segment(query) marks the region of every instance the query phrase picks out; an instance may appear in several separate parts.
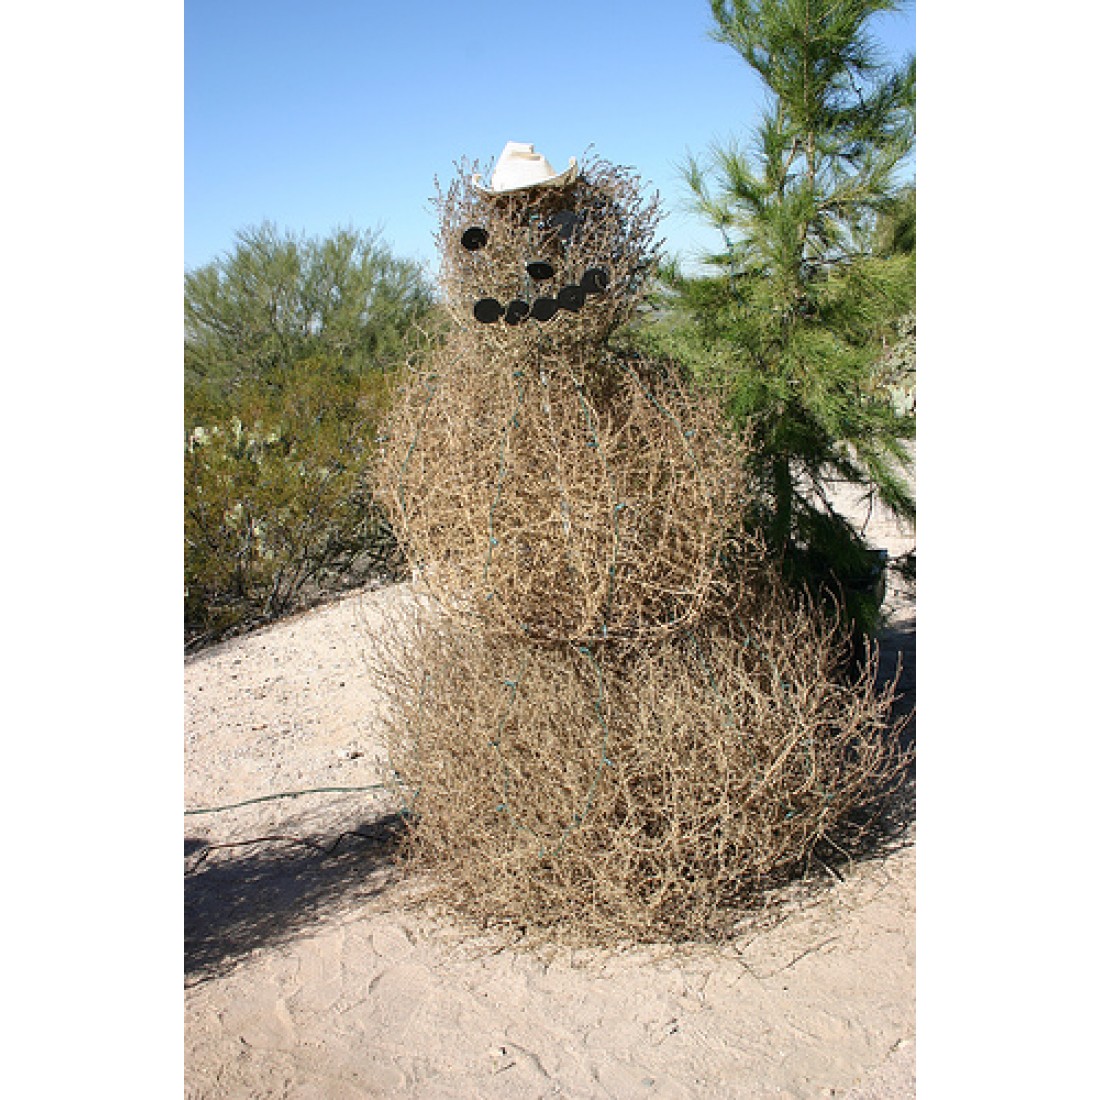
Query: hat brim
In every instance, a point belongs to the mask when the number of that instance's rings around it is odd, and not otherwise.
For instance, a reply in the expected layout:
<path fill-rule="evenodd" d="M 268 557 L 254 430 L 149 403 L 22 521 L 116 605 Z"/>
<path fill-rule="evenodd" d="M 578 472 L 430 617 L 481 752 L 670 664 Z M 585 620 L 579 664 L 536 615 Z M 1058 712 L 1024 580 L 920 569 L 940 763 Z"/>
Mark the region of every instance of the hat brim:
<path fill-rule="evenodd" d="M 489 197 L 515 193 L 543 188 L 558 188 L 567 186 L 576 180 L 579 172 L 576 158 L 570 158 L 569 167 L 564 171 L 546 179 L 521 184 L 517 184 L 501 188 L 486 187 L 481 184 L 481 174 L 473 174 L 471 182 L 476 190 L 483 195 Z"/>

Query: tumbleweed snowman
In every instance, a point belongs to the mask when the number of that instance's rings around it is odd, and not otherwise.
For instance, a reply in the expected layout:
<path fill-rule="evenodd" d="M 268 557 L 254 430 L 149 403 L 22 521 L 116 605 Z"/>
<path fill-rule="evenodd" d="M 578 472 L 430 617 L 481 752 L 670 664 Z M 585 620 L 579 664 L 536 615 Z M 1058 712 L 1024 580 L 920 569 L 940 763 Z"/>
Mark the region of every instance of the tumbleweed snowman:
<path fill-rule="evenodd" d="M 489 181 L 466 165 L 438 198 L 444 325 L 437 344 L 411 364 L 382 436 L 376 491 L 415 578 L 410 614 L 391 631 L 384 722 L 411 851 L 453 903 L 481 919 L 561 932 L 571 938 L 711 934 L 729 906 L 800 860 L 897 767 L 882 738 L 891 702 L 867 679 L 841 695 L 830 670 L 842 659 L 830 626 L 783 592 L 745 530 L 745 445 L 724 427 L 719 397 L 681 383 L 675 370 L 638 353 L 625 333 L 641 307 L 656 261 L 657 200 L 644 197 L 636 175 L 594 157 L 557 172 L 530 144 L 508 142 Z"/>

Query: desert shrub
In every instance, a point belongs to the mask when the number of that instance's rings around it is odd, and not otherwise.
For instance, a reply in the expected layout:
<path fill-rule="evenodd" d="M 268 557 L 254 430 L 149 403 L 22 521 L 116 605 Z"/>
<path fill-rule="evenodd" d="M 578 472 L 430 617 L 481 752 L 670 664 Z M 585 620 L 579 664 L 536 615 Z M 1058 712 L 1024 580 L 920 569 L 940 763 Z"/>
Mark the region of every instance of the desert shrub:
<path fill-rule="evenodd" d="M 367 472 L 380 417 L 389 400 L 392 378 L 403 369 L 421 326 L 430 326 L 435 312 L 430 285 L 416 264 L 396 257 L 373 233 L 343 227 L 322 238 L 290 233 L 266 223 L 238 232 L 233 250 L 185 275 L 185 634 L 193 645 L 286 612 L 312 596 L 342 588 L 392 566 L 394 544 L 387 524 L 371 499 Z"/>
<path fill-rule="evenodd" d="M 350 377 L 314 360 L 241 384 L 230 400 L 192 403 L 185 441 L 185 630 L 191 644 L 285 613 L 309 595 L 360 582 L 370 575 L 395 569 L 394 545 L 388 524 L 373 502 L 368 475 L 380 413 L 386 404 L 389 381 L 380 371 Z"/>
<path fill-rule="evenodd" d="M 185 374 L 190 390 L 224 397 L 243 379 L 262 379 L 293 368 L 296 363 L 319 359 L 353 373 L 398 369 L 404 364 L 409 330 L 432 310 L 432 290 L 424 274 L 413 262 L 397 258 L 375 234 L 351 228 L 338 229 L 324 237 L 306 237 L 266 222 L 237 232 L 233 249 L 214 261 L 185 273 Z"/>

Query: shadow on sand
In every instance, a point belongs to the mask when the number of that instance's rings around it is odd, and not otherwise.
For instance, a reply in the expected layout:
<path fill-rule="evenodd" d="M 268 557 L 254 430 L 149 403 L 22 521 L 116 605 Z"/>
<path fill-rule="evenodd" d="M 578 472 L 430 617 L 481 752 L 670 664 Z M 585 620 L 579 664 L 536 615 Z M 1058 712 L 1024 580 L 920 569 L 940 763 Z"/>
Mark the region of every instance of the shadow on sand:
<path fill-rule="evenodd" d="M 878 635 L 879 659 L 877 681 L 883 687 L 897 676 L 892 716 L 897 724 L 895 735 L 899 749 L 910 758 L 897 785 L 883 802 L 873 805 L 866 816 L 860 812 L 853 813 L 850 856 L 857 860 L 878 858 L 900 845 L 911 843 L 911 826 L 916 822 L 916 718 L 916 616 L 883 629 Z M 847 830 L 842 827 L 840 832 L 843 837 Z"/>
<path fill-rule="evenodd" d="M 398 814 L 373 819 L 332 838 L 273 836 L 219 849 L 196 837 L 185 838 L 185 982 L 188 986 L 225 974 L 244 957 L 259 948 L 284 943 L 319 923 L 363 903 L 383 890 L 393 878 L 395 845 L 404 826 Z"/>
<path fill-rule="evenodd" d="M 900 675 L 898 681 L 894 712 L 896 717 L 906 719 L 906 725 L 903 731 L 903 744 L 906 749 L 915 748 L 916 740 L 916 654 L 917 638 L 916 617 L 902 624 L 884 629 L 879 636 L 879 682 L 891 679 L 897 673 L 900 660 Z"/>

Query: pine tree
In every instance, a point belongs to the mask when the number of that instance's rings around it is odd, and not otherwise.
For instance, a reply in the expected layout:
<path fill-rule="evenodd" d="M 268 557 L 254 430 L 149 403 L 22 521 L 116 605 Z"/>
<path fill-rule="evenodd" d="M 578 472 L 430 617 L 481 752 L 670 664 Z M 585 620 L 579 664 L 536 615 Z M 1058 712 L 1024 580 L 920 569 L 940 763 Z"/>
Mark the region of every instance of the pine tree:
<path fill-rule="evenodd" d="M 697 211 L 722 233 L 726 248 L 709 260 L 721 274 L 692 279 L 669 267 L 670 310 L 655 331 L 657 342 L 702 377 L 723 381 L 729 389 L 732 421 L 748 429 L 754 442 L 759 527 L 792 579 L 825 585 L 840 595 L 856 624 L 871 629 L 875 604 L 859 590 L 873 559 L 859 532 L 828 506 L 825 481 L 838 478 L 864 486 L 895 513 L 913 519 L 916 505 L 904 474 L 912 465 L 913 416 L 897 409 L 879 375 L 883 354 L 915 303 L 915 245 L 903 228 L 915 224 L 915 190 L 899 186 L 900 167 L 914 146 L 915 61 L 893 69 L 882 64 L 867 28 L 872 14 L 897 9 L 899 0 L 711 0 L 715 40 L 731 45 L 758 74 L 769 94 L 751 146 L 714 149 L 709 163 L 691 157 L 684 171 Z"/>

